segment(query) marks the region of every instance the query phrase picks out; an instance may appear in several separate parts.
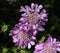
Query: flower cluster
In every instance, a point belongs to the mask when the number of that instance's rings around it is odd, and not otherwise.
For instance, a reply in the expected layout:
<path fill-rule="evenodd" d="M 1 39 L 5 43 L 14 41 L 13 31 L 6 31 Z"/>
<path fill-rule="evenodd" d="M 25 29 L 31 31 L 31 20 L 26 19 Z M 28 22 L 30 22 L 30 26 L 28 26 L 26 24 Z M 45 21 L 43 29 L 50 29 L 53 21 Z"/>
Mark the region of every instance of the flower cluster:
<path fill-rule="evenodd" d="M 49 38 L 45 41 L 47 42 L 42 42 L 38 44 L 35 46 L 35 50 L 34 53 L 57 53 L 57 51 L 60 51 L 60 42 L 55 40 L 57 39 L 56 38 L 48 37 Z"/>
<path fill-rule="evenodd" d="M 11 30 L 9 35 L 12 36 L 13 36 L 13 41 L 15 44 L 16 45 L 21 46 L 19 47 L 24 48 L 28 46 L 28 48 L 31 48 L 31 45 L 35 45 L 35 42 L 34 42 L 36 38 L 35 39 L 35 35 L 36 34 L 32 33 L 32 31 L 28 25 L 26 24 L 28 23 L 21 24 L 23 23 L 19 23 L 17 24 L 16 24 L 14 28 Z"/>
<path fill-rule="evenodd" d="M 24 12 L 24 13 L 20 15 L 23 16 L 19 19 L 19 23 L 15 25 L 15 27 L 11 30 L 9 35 L 12 36 L 13 40 L 13 41 L 15 44 L 16 45 L 20 46 L 22 48 L 28 47 L 30 49 L 32 45 L 36 45 L 35 44 L 36 37 L 35 37 L 38 31 L 44 31 L 45 30 L 42 26 L 46 24 L 44 23 L 48 21 L 47 16 L 46 10 L 42 8 L 44 7 L 41 5 L 36 4 L 32 3 L 31 5 L 31 9 L 30 7 L 26 5 L 25 7 L 21 6 L 20 11 L 20 12 Z"/>
<path fill-rule="evenodd" d="M 44 10 L 42 5 L 40 5 L 32 3 L 31 6 L 32 7 L 30 7 L 26 5 L 24 7 L 22 6 L 21 5 L 20 12 L 23 12 L 23 14 L 21 14 L 21 18 L 19 19 L 19 23 L 15 25 L 15 27 L 11 30 L 10 31 L 9 35 L 12 36 L 13 40 L 13 41 L 15 44 L 16 45 L 17 45 L 22 48 L 24 48 L 28 47 L 29 50 L 33 44 L 34 45 L 35 45 L 36 37 L 35 37 L 38 31 L 43 31 L 46 29 L 43 28 L 43 24 L 44 26 L 46 21 L 47 23 L 48 19 L 47 17 L 48 13 L 47 15 L 45 8 Z M 55 40 L 57 39 L 56 38 L 48 37 L 49 38 L 45 41 L 47 42 L 42 42 L 38 43 L 35 47 L 35 49 L 34 53 L 57 53 L 57 51 L 60 51 L 60 42 Z M 46 38 L 44 37 L 43 37 L 44 39 Z M 44 41 L 43 39 L 42 41 Z"/>
<path fill-rule="evenodd" d="M 44 23 L 48 21 L 47 16 L 46 10 L 42 8 L 44 7 L 41 5 L 36 4 L 32 3 L 31 5 L 31 9 L 29 6 L 25 5 L 25 7 L 21 6 L 20 12 L 24 12 L 25 13 L 21 14 L 22 18 L 18 21 L 22 21 L 24 24 L 24 22 L 28 22 L 30 24 L 28 25 L 32 27 L 32 29 L 39 31 L 44 31 L 45 29 L 41 26 L 46 24 Z"/>

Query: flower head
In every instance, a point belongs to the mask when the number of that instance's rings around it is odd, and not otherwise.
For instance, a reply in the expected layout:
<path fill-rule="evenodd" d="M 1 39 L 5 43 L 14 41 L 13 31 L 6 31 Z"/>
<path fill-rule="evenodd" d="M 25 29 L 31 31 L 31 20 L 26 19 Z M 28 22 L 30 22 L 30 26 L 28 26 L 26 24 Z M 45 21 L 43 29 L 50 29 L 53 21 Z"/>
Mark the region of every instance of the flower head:
<path fill-rule="evenodd" d="M 31 45 L 34 45 L 36 43 L 34 42 L 36 38 L 35 39 L 34 35 L 28 26 L 27 23 L 21 24 L 23 23 L 19 23 L 17 24 L 16 24 L 14 28 L 11 30 L 9 35 L 13 37 L 13 41 L 15 44 L 16 45 L 21 46 L 19 47 L 24 48 L 28 46 L 28 48 L 31 48 Z"/>
<path fill-rule="evenodd" d="M 28 22 L 30 26 L 32 26 L 33 29 L 36 29 L 40 31 L 44 31 L 44 28 L 41 26 L 46 24 L 44 23 L 48 21 L 47 16 L 46 10 L 42 8 L 44 7 L 41 5 L 36 4 L 32 3 L 31 5 L 31 9 L 29 6 L 25 5 L 25 7 L 21 6 L 20 12 L 24 12 L 21 16 L 23 17 L 18 21 L 27 22 Z"/>
<path fill-rule="evenodd" d="M 57 39 L 50 37 L 45 41 L 47 42 L 44 42 L 40 43 L 35 46 L 35 49 L 34 53 L 57 53 L 57 51 L 60 51 L 60 42 L 58 41 L 55 40 Z"/>
<path fill-rule="evenodd" d="M 4 32 L 8 31 L 8 29 L 9 25 L 3 24 L 1 27 L 1 32 L 2 32 L 6 33 Z"/>

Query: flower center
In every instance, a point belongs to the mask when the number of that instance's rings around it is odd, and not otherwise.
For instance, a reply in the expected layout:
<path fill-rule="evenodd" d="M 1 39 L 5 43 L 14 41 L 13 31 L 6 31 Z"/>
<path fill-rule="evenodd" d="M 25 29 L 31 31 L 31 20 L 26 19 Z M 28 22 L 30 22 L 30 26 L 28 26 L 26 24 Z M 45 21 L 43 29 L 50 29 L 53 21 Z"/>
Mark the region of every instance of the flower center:
<path fill-rule="evenodd" d="M 44 51 L 42 52 L 47 53 L 55 53 L 54 49 L 51 44 L 46 44 L 44 47 Z"/>
<path fill-rule="evenodd" d="M 25 41 L 26 42 L 30 40 L 30 34 L 29 34 L 25 31 L 19 31 L 18 36 L 20 40 L 21 41 Z"/>
<path fill-rule="evenodd" d="M 30 12 L 32 13 L 28 14 L 28 18 L 27 16 L 28 20 L 28 22 L 32 25 L 37 23 L 39 19 L 38 14 L 39 16 L 39 14 L 35 12 Z"/>

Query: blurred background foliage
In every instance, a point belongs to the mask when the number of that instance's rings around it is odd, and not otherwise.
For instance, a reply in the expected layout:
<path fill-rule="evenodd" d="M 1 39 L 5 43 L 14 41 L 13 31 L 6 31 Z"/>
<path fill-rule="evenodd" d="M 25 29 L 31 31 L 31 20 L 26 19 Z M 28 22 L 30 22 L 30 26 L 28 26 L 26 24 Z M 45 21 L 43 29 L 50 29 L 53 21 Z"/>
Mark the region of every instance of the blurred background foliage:
<path fill-rule="evenodd" d="M 58 0 L 0 0 L 0 53 L 33 53 L 34 47 L 34 46 L 30 49 L 28 51 L 27 47 L 26 49 L 22 49 L 14 45 L 14 43 L 12 41 L 12 37 L 9 36 L 9 31 L 13 28 L 15 24 L 19 22 L 19 20 L 21 17 L 21 13 L 19 11 L 21 5 L 29 5 L 29 7 L 31 3 L 35 3 L 42 4 L 47 11 L 48 15 L 48 21 L 44 27 L 46 30 L 43 32 L 39 32 L 37 35 L 37 43 L 39 41 L 43 41 L 49 36 L 47 35 L 51 35 L 53 37 L 57 38 L 57 40 L 60 40 L 60 1 Z"/>

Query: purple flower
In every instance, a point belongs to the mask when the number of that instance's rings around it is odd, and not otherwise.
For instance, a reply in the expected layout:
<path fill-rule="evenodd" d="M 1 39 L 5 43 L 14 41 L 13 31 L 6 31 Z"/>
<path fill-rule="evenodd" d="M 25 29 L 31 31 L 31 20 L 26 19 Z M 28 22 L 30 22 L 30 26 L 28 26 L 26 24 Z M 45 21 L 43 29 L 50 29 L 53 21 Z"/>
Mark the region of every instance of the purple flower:
<path fill-rule="evenodd" d="M 16 45 L 17 45 L 22 48 L 28 47 L 30 50 L 31 46 L 31 45 L 35 45 L 35 42 L 34 41 L 36 40 L 34 32 L 33 34 L 32 31 L 28 25 L 27 23 L 21 24 L 23 23 L 19 23 L 17 24 L 16 24 L 14 28 L 11 30 L 9 35 L 12 36 L 13 40 L 13 41 L 15 44 Z"/>
<path fill-rule="evenodd" d="M 47 42 L 44 42 L 40 43 L 35 46 L 35 50 L 34 53 L 57 53 L 58 50 L 60 53 L 60 42 L 58 41 L 55 40 L 57 39 L 50 37 L 45 41 Z"/>
<path fill-rule="evenodd" d="M 44 10 L 42 5 L 40 5 L 32 3 L 31 5 L 31 9 L 29 6 L 25 5 L 25 7 L 21 6 L 20 11 L 20 12 L 24 12 L 21 16 L 23 17 L 18 21 L 22 21 L 24 24 L 24 22 L 28 22 L 30 26 L 32 26 L 33 29 L 37 29 L 39 31 L 44 31 L 45 29 L 41 26 L 46 24 L 44 23 L 48 21 L 47 16 L 47 14 L 45 8 Z"/>

